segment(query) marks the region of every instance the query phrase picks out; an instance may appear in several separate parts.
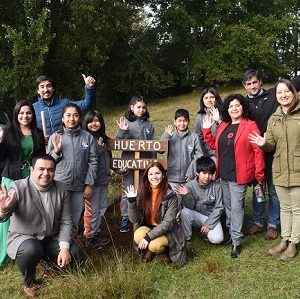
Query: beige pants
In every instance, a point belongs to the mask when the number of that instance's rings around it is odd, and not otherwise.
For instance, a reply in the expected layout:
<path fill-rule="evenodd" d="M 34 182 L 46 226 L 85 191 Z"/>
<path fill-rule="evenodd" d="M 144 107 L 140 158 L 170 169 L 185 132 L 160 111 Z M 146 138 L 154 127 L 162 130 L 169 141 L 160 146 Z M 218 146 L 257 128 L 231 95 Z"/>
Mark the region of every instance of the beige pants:
<path fill-rule="evenodd" d="M 276 190 L 280 203 L 280 211 L 281 231 L 281 235 L 284 240 L 288 240 L 296 244 L 298 244 L 300 240 L 300 187 L 289 187 L 275 186 Z"/>
<path fill-rule="evenodd" d="M 148 248 L 150 251 L 155 253 L 158 254 L 162 253 L 165 249 L 166 246 L 168 246 L 168 242 L 167 238 L 163 235 L 149 242 Z M 147 232 L 151 229 L 145 226 L 140 226 L 134 233 L 134 240 L 137 245 L 139 244 L 141 240 L 143 240 Z"/>

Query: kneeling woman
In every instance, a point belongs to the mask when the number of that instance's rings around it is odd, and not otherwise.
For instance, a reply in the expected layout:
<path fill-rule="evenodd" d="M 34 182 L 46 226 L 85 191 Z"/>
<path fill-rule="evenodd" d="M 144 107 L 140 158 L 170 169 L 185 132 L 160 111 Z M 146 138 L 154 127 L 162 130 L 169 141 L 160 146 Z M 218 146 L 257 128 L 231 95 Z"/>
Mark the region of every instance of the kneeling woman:
<path fill-rule="evenodd" d="M 144 253 L 143 258 L 145 262 L 151 261 L 156 254 L 160 254 L 164 264 L 168 264 L 172 262 L 177 266 L 182 266 L 186 260 L 186 255 L 184 237 L 176 217 L 178 210 L 177 196 L 170 188 L 167 179 L 166 172 L 162 165 L 158 162 L 150 162 L 145 170 L 138 198 L 133 186 L 131 184 L 128 188 L 126 194 L 128 198 L 129 216 L 130 221 L 137 224 L 137 228 L 134 234 L 134 241 L 139 250 Z"/>

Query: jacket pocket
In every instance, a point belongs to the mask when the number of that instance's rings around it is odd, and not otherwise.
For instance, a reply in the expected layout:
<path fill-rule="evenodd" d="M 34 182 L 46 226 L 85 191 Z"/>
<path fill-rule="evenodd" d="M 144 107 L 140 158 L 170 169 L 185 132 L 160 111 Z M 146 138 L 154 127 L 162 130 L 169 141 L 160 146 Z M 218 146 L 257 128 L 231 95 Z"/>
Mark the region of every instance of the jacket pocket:
<path fill-rule="evenodd" d="M 273 157 L 273 163 L 272 168 L 274 173 L 278 173 L 281 172 L 280 158 L 280 154 L 276 152 Z"/>
<path fill-rule="evenodd" d="M 293 154 L 294 161 L 293 162 L 294 170 L 295 172 L 299 172 L 300 170 L 300 151 L 295 151 Z"/>

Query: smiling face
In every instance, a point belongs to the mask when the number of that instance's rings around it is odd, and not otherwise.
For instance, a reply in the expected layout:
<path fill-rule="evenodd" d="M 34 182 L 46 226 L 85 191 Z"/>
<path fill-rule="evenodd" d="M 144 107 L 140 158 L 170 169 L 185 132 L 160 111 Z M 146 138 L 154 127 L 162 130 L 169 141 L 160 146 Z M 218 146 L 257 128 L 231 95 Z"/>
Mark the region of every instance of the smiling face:
<path fill-rule="evenodd" d="M 131 105 L 131 110 L 135 116 L 139 118 L 142 117 L 143 117 L 147 110 L 146 105 L 146 103 L 142 101 L 139 101 L 137 102 L 133 105 Z"/>
<path fill-rule="evenodd" d="M 54 89 L 52 83 L 48 80 L 40 82 L 37 88 L 37 92 L 41 98 L 45 100 L 46 101 L 50 101 L 52 96 L 54 92 Z"/>
<path fill-rule="evenodd" d="M 183 133 L 187 131 L 189 124 L 189 120 L 182 116 L 179 116 L 181 117 L 177 117 L 174 121 L 174 124 L 176 128 L 179 133 Z"/>
<path fill-rule="evenodd" d="M 280 83 L 277 85 L 276 92 L 276 97 L 278 102 L 281 106 L 284 112 L 287 112 L 289 108 L 293 102 L 294 98 L 294 94 L 293 93 L 288 87 L 285 83 Z"/>
<path fill-rule="evenodd" d="M 148 179 L 152 187 L 153 186 L 159 186 L 161 183 L 163 179 L 163 174 L 161 170 L 158 167 L 154 166 L 155 167 L 151 167 L 148 172 Z"/>
<path fill-rule="evenodd" d="M 92 122 L 88 123 L 87 126 L 88 130 L 90 130 L 92 132 L 98 132 L 101 128 L 101 124 L 98 118 L 99 117 L 94 117 Z"/>
<path fill-rule="evenodd" d="M 215 106 L 215 96 L 210 92 L 206 93 L 203 97 L 203 102 L 206 108 L 211 108 Z"/>
<path fill-rule="evenodd" d="M 18 121 L 20 125 L 20 127 L 30 127 L 30 125 L 32 121 L 33 117 L 33 113 L 30 108 L 29 106 L 22 106 L 18 114 Z"/>
<path fill-rule="evenodd" d="M 238 123 L 242 117 L 243 113 L 243 108 L 240 102 L 236 99 L 235 99 L 229 103 L 228 111 L 230 118 L 231 116 L 232 123 Z"/>
<path fill-rule="evenodd" d="M 36 163 L 35 163 L 34 167 L 31 167 L 31 171 L 30 176 L 33 181 L 37 186 L 42 187 L 44 188 L 49 186 L 52 182 L 54 178 L 55 170 L 55 166 L 53 162 L 54 161 L 46 160 L 42 159 L 37 159 Z"/>
<path fill-rule="evenodd" d="M 250 96 L 255 96 L 261 91 L 262 85 L 262 81 L 260 80 L 255 76 L 254 76 L 244 82 L 243 84 L 245 88 Z"/>
<path fill-rule="evenodd" d="M 76 129 L 80 123 L 80 115 L 75 107 L 67 107 L 65 111 L 62 118 L 62 121 L 64 125 L 67 129 Z"/>

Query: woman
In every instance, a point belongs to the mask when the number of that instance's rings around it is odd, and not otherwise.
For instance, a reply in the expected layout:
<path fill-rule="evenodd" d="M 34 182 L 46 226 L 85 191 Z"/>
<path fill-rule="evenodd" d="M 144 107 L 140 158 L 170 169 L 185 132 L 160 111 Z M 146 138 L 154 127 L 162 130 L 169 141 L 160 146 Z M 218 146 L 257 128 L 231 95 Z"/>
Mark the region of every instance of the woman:
<path fill-rule="evenodd" d="M 209 87 L 204 89 L 202 94 L 200 98 L 200 107 L 197 118 L 196 117 L 195 132 L 199 136 L 199 140 L 203 151 L 203 156 L 215 157 L 215 151 L 210 148 L 205 141 L 203 136 L 202 129 L 203 120 L 206 115 L 211 115 L 214 121 L 211 128 L 213 135 L 215 135 L 220 122 L 220 118 L 219 111 L 221 111 L 222 105 L 222 101 L 218 91 L 211 87 Z"/>
<path fill-rule="evenodd" d="M 261 184 L 264 180 L 264 168 L 265 166 L 263 152 L 257 145 L 249 142 L 248 137 L 249 133 L 260 132 L 255 122 L 248 119 L 249 111 L 249 105 L 246 99 L 240 94 L 232 94 L 225 99 L 222 110 L 222 121 L 214 137 L 210 128 L 213 123 L 211 116 L 207 116 L 204 120 L 203 125 L 203 132 L 205 140 L 211 148 L 216 150 L 217 164 L 216 178 L 221 177 L 221 185 L 223 193 L 223 200 L 226 216 L 226 223 L 229 228 L 232 242 L 231 258 L 237 258 L 241 250 L 241 242 L 243 237 L 242 228 L 244 217 L 244 201 L 248 184 L 255 180 Z"/>
<path fill-rule="evenodd" d="M 29 169 L 31 165 L 32 157 L 39 154 L 45 153 L 45 142 L 43 134 L 41 130 L 37 128 L 34 110 L 32 104 L 26 100 L 21 100 L 14 107 L 12 123 L 4 132 L 1 128 L 0 137 L 0 161 L 7 161 L 2 174 L 2 184 L 8 190 L 12 181 L 25 178 L 29 175 Z M 0 224 L 0 240 L 1 244 L 0 251 L 0 265 L 4 263 L 7 259 L 6 252 L 6 243 L 9 221 Z"/>
<path fill-rule="evenodd" d="M 137 228 L 134 234 L 134 241 L 139 250 L 144 253 L 143 260 L 147 262 L 151 261 L 156 253 L 162 257 L 162 262 L 166 265 L 172 262 L 177 266 L 182 266 L 186 260 L 186 255 L 184 237 L 176 218 L 178 207 L 177 196 L 170 188 L 167 180 L 166 171 L 160 163 L 155 161 L 149 163 L 145 171 L 140 189 L 138 199 L 136 199 L 137 195 L 132 184 L 127 189 L 126 194 L 128 198 L 129 218 L 131 222 L 137 224 Z"/>
<path fill-rule="evenodd" d="M 291 260 L 295 257 L 297 250 L 296 246 L 299 242 L 300 238 L 300 105 L 296 90 L 292 83 L 288 80 L 284 79 L 280 79 L 275 86 L 275 91 L 277 100 L 280 105 L 275 112 L 269 119 L 266 133 L 263 137 L 256 133 L 249 135 L 250 141 L 261 147 L 268 152 L 275 151 L 272 168 L 273 176 L 273 182 L 280 201 L 281 237 L 282 239 L 280 243 L 267 252 L 273 256 L 279 256 L 281 260 L 287 261 Z"/>

